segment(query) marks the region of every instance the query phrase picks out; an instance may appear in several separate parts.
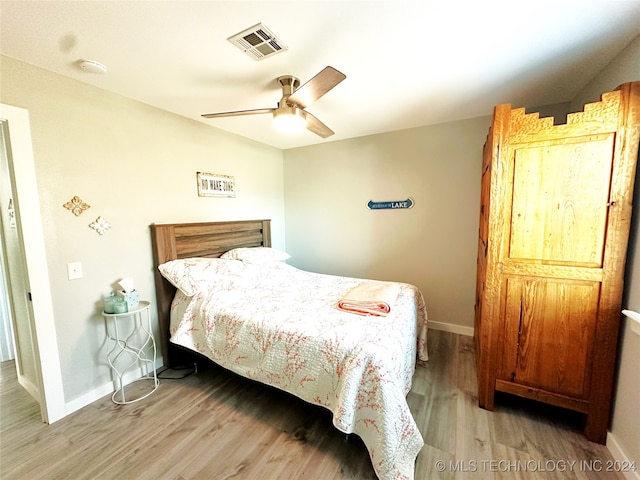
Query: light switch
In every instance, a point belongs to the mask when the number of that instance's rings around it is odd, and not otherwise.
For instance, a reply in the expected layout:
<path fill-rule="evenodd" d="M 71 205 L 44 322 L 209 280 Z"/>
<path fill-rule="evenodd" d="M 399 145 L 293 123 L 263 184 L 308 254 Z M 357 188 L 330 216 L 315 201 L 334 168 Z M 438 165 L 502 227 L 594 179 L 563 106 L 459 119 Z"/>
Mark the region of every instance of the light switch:
<path fill-rule="evenodd" d="M 67 265 L 68 277 L 69 280 L 78 279 L 83 277 L 82 264 L 81 262 L 74 262 L 72 263 L 68 263 Z"/>

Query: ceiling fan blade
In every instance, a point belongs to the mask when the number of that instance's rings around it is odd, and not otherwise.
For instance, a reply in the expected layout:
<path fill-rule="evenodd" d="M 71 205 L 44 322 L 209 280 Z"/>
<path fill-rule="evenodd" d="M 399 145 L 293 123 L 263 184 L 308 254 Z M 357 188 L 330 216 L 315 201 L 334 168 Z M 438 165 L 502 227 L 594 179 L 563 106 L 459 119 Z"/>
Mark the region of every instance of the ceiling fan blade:
<path fill-rule="evenodd" d="M 305 108 L 317 100 L 345 79 L 345 75 L 332 67 L 328 66 L 296 90 L 287 100 L 288 104 L 296 106 L 300 108 Z"/>
<path fill-rule="evenodd" d="M 275 110 L 275 108 L 266 108 L 264 109 L 260 109 L 246 110 L 226 112 L 205 114 L 202 114 L 202 117 L 209 118 L 216 118 L 238 116 L 247 115 L 262 114 L 273 113 Z"/>
<path fill-rule="evenodd" d="M 307 111 L 304 111 L 305 116 L 306 120 L 306 128 L 310 131 L 318 135 L 323 138 L 327 138 L 335 133 L 328 127 L 313 115 Z"/>

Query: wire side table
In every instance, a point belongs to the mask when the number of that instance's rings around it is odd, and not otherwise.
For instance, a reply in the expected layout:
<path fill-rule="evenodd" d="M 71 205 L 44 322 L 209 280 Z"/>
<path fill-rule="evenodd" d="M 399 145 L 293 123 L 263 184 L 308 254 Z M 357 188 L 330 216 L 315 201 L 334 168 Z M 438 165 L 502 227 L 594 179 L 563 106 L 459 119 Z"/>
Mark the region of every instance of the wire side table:
<path fill-rule="evenodd" d="M 117 404 L 130 404 L 146 398 L 158 389 L 159 383 L 155 369 L 156 345 L 151 326 L 150 309 L 150 301 L 140 301 L 139 306 L 124 313 L 102 313 L 106 323 L 108 342 L 114 342 L 107 354 L 107 359 L 115 378 L 117 388 L 112 395 L 112 401 Z M 139 381 L 152 381 L 152 389 L 140 397 L 127 399 L 125 387 Z M 142 376 L 125 384 L 125 377 L 126 373 L 135 374 L 136 367 L 140 369 Z"/>

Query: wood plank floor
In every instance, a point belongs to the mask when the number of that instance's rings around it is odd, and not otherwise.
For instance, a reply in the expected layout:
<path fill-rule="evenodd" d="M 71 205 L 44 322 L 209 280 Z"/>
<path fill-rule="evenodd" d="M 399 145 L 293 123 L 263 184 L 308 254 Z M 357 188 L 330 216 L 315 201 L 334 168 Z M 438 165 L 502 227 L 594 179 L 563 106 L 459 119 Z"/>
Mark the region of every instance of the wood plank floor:
<path fill-rule="evenodd" d="M 198 373 L 181 380 L 162 380 L 157 392 L 138 403 L 119 407 L 108 396 L 49 426 L 41 422 L 38 406 L 17 383 L 13 362 L 2 363 L 0 389 L 0 476 L 3 480 L 42 479 L 171 480 L 220 479 L 348 479 L 353 480 L 376 479 L 366 449 L 356 436 L 348 440 L 332 427 L 330 413 L 287 394 L 241 378 L 215 366 L 200 366 Z M 484 411 L 477 406 L 473 338 L 431 330 L 428 342 L 430 362 L 417 368 L 408 400 L 426 443 L 416 462 L 416 479 L 457 480 L 490 479 L 624 479 L 620 474 L 604 471 L 611 460 L 606 447 L 588 442 L 580 433 L 582 417 L 573 413 L 506 396 L 498 398 L 495 412 Z"/>

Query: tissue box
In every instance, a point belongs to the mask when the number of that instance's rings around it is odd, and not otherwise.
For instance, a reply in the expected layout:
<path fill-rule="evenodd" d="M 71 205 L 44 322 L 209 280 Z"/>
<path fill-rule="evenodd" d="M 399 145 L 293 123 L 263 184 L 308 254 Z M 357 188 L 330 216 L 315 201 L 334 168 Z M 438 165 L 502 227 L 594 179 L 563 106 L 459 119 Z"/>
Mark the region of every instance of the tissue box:
<path fill-rule="evenodd" d="M 129 311 L 134 308 L 136 308 L 139 304 L 139 294 L 137 290 L 133 290 L 132 292 L 126 292 L 119 290 L 121 291 L 117 291 L 117 295 L 125 300 Z"/>

